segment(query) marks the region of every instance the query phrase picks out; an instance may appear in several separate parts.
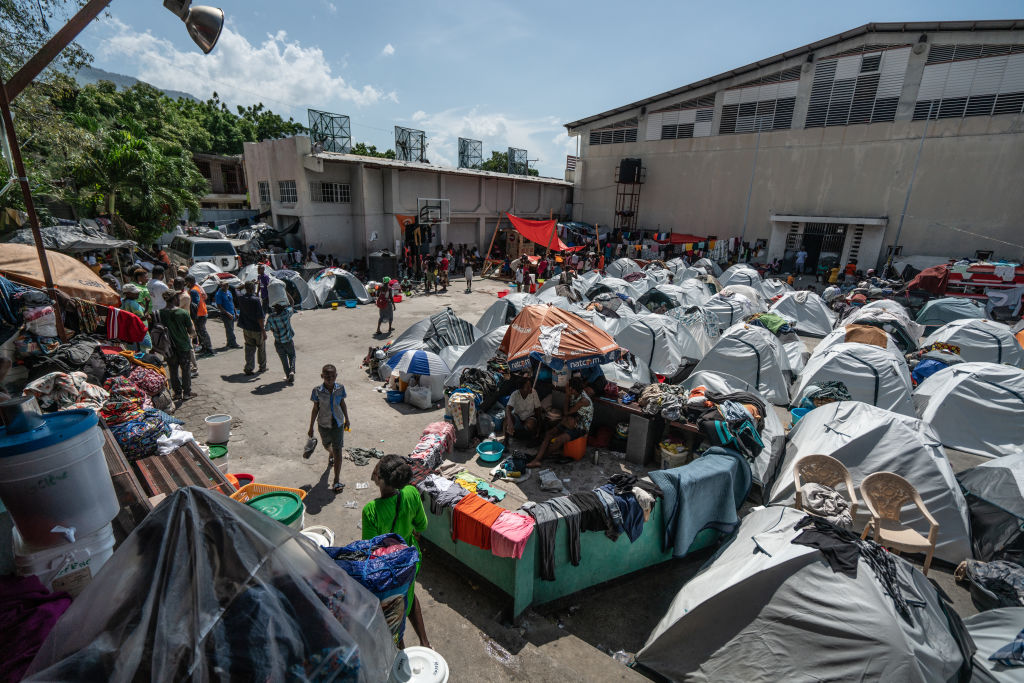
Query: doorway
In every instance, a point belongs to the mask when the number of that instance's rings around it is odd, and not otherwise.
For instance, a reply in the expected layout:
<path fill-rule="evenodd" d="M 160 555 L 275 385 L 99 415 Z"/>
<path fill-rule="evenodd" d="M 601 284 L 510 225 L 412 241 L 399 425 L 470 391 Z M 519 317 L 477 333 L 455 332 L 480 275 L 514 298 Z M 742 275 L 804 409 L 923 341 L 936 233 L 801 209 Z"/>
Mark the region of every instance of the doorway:
<path fill-rule="evenodd" d="M 845 240 L 847 226 L 842 224 L 814 223 L 806 223 L 801 239 L 801 246 L 807 253 L 805 264 L 806 271 L 812 274 L 826 271 L 839 264 L 841 258 Z"/>

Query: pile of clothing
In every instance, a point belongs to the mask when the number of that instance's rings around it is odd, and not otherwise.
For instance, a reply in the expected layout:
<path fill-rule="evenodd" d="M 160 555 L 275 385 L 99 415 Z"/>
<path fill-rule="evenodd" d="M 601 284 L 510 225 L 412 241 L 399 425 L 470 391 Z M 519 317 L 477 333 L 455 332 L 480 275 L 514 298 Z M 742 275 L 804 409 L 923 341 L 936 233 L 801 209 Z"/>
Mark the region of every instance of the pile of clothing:
<path fill-rule="evenodd" d="M 689 395 L 686 389 L 678 385 L 659 384 L 648 385 L 640 394 L 637 403 L 647 415 L 661 415 L 664 419 L 672 421 L 679 420 Z"/>
<path fill-rule="evenodd" d="M 748 392 L 735 392 L 724 394 L 712 392 L 702 385 L 693 388 L 685 405 L 685 412 L 688 419 L 699 427 L 712 446 L 718 446 L 739 452 L 751 463 L 765 447 L 760 435 L 764 427 L 764 420 L 769 408 L 759 396 Z"/>
<path fill-rule="evenodd" d="M 935 373 L 950 366 L 964 362 L 960 355 L 961 350 L 959 346 L 940 342 L 935 342 L 906 355 L 906 359 L 911 370 L 912 381 L 915 386 L 921 383 L 925 379 Z"/>
<path fill-rule="evenodd" d="M 580 532 L 598 530 L 614 541 L 624 532 L 633 543 L 642 535 L 644 522 L 648 521 L 657 498 L 665 496 L 660 487 L 648 480 L 639 480 L 629 473 L 611 476 L 607 483 L 589 492 L 576 493 L 551 499 L 542 503 L 528 502 L 520 508 L 535 520 L 538 533 L 542 580 L 555 581 L 554 557 L 556 532 L 559 521 L 566 525 L 570 562 L 576 567 L 581 562 Z"/>
<path fill-rule="evenodd" d="M 420 463 L 429 470 L 433 470 L 441 463 L 443 456 L 452 451 L 455 440 L 455 429 L 452 424 L 445 422 L 436 422 L 428 425 L 424 430 L 420 440 L 409 455 L 410 459 Z"/>
<path fill-rule="evenodd" d="M 490 369 L 484 370 L 473 368 L 465 368 L 462 373 L 457 391 L 474 394 L 476 406 L 479 406 L 493 396 L 497 395 L 498 390 L 503 381 L 502 373 Z"/>

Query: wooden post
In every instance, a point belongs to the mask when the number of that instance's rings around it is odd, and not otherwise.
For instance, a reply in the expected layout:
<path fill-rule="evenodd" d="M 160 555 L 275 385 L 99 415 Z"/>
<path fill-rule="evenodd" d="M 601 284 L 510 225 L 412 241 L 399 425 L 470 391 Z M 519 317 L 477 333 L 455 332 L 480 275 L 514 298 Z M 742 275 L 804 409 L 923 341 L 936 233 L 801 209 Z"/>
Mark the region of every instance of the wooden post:
<path fill-rule="evenodd" d="M 487 272 L 490 267 L 490 257 L 497 234 L 500 232 L 500 227 L 502 219 L 502 215 L 499 211 L 499 219 L 497 223 L 495 231 L 492 236 L 484 262 L 483 268 L 481 274 L 481 279 L 487 276 Z"/>

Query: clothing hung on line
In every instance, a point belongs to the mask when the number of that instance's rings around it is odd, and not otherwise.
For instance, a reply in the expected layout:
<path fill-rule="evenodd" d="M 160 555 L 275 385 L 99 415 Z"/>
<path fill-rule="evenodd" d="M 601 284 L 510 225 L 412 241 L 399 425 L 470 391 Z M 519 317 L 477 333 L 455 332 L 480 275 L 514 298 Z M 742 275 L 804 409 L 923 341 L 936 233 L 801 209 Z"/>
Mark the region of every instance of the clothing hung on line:
<path fill-rule="evenodd" d="M 106 335 L 108 339 L 121 341 L 129 343 L 137 343 L 143 341 L 147 332 L 146 326 L 142 319 L 133 313 L 116 308 L 110 307 L 107 311 L 107 318 Z"/>
<path fill-rule="evenodd" d="M 484 550 L 491 550 L 491 527 L 504 510 L 475 494 L 469 494 L 456 504 L 452 513 L 451 531 L 453 541 L 462 541 L 468 543 Z"/>
<path fill-rule="evenodd" d="M 554 561 L 555 547 L 555 539 L 558 521 L 560 516 L 557 510 L 546 504 L 528 502 L 520 508 L 536 520 L 535 531 L 538 536 L 538 550 L 540 554 L 540 579 L 547 581 L 555 581 Z"/>
<path fill-rule="evenodd" d="M 871 541 L 862 540 L 852 532 L 840 528 L 819 517 L 808 515 L 795 524 L 794 529 L 804 529 L 799 535 L 792 539 L 791 543 L 819 549 L 835 573 L 843 573 L 856 579 L 858 560 L 862 558 L 870 566 L 885 592 L 893 602 L 897 611 L 907 623 L 913 623 L 909 607 L 900 589 L 895 560 L 892 555 L 879 545 Z"/>

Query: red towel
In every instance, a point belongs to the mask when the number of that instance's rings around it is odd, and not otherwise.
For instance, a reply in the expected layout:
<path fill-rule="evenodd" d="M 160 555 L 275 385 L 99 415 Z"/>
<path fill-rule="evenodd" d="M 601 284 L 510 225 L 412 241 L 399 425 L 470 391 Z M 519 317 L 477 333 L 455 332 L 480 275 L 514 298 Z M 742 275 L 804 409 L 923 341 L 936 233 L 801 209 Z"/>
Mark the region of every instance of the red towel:
<path fill-rule="evenodd" d="M 460 500 L 453 509 L 452 518 L 452 537 L 454 541 L 463 541 L 485 550 L 491 550 L 491 528 L 504 509 L 476 495 L 471 493 Z"/>
<path fill-rule="evenodd" d="M 131 343 L 137 343 L 143 341 L 147 332 L 145 324 L 136 314 L 127 311 L 111 307 L 107 311 L 107 339 L 116 340 Z"/>

